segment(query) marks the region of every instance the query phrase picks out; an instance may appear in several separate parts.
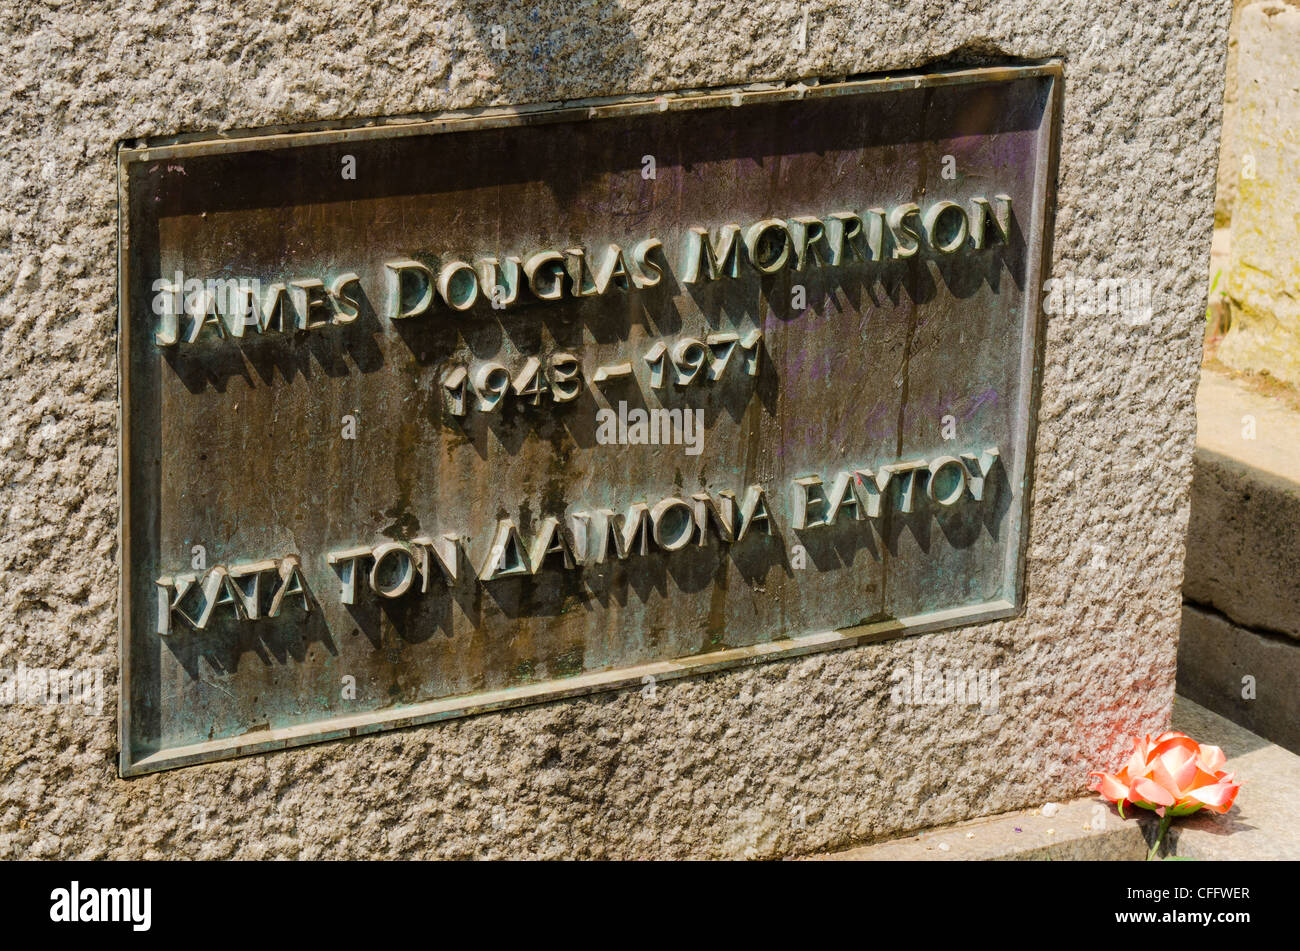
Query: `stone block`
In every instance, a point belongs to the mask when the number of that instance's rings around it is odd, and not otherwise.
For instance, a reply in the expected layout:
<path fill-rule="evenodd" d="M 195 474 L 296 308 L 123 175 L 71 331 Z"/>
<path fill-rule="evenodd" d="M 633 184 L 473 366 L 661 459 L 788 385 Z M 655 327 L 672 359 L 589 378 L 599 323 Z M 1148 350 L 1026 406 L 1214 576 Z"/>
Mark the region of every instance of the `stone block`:
<path fill-rule="evenodd" d="M 327 13 L 304 5 L 180 1 L 131 13 L 82 0 L 47 8 L 17 6 L 0 27 L 1 167 L 8 199 L 0 210 L 0 395 L 6 425 L 0 443 L 0 656 L 7 667 L 100 669 L 106 688 L 101 711 L 15 705 L 0 711 L 0 857 L 93 858 L 697 858 L 809 854 L 1077 795 L 1087 783 L 1083 764 L 1118 767 L 1133 733 L 1164 729 L 1172 707 L 1190 478 L 1229 3 L 1102 0 L 773 4 L 655 0 L 630 5 L 541 1 L 518 9 L 482 2 Z M 117 775 L 118 660 L 117 147 L 122 141 L 376 119 L 456 109 L 1050 59 L 1066 63 L 1049 273 L 1148 282 L 1157 290 L 1149 319 L 1137 324 L 1076 312 L 1045 317 L 1023 616 L 662 684 L 652 702 L 637 688 L 122 780 Z M 917 663 L 1001 672 L 998 710 L 892 704 L 892 674 Z"/>
<path fill-rule="evenodd" d="M 1289 750 L 1300 753 L 1300 655 L 1300 645 L 1286 636 L 1265 634 L 1236 625 L 1222 615 L 1185 604 L 1178 654 L 1178 693 Z"/>
<path fill-rule="evenodd" d="M 1218 611 L 1243 627 L 1300 637 L 1300 518 L 1300 414 L 1280 398 L 1261 395 L 1222 375 L 1205 371 L 1198 397 L 1198 442 L 1192 488 L 1184 594 L 1187 601 Z"/>

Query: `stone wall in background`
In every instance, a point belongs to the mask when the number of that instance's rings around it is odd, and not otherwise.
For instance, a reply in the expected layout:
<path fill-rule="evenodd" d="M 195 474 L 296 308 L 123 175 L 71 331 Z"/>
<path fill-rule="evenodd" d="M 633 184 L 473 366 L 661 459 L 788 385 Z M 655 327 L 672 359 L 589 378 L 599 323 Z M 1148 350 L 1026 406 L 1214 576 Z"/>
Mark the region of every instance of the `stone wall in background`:
<path fill-rule="evenodd" d="M 1220 145 L 1218 181 L 1216 194 L 1215 215 L 1216 227 L 1226 227 L 1230 221 L 1232 208 L 1236 195 L 1236 182 L 1239 172 L 1235 147 L 1235 129 L 1236 123 L 1238 38 L 1241 9 L 1258 0 L 1233 0 L 1233 10 L 1229 33 L 1225 76 L 1224 107 Z"/>
<path fill-rule="evenodd" d="M 1241 12 L 1238 35 L 1236 116 L 1232 160 L 1220 168 L 1220 182 L 1236 181 L 1236 193 L 1231 198 L 1230 252 L 1224 291 L 1232 323 L 1216 354 L 1227 366 L 1243 372 L 1264 372 L 1293 385 L 1300 384 L 1300 227 L 1300 6 L 1270 0 L 1250 5 Z"/>
<path fill-rule="evenodd" d="M 73 0 L 53 8 L 19 4 L 0 27 L 0 175 L 7 197 L 0 214 L 0 393 L 0 666 L 93 671 L 104 680 L 103 708 L 15 703 L 0 709 L 0 857 L 590 857 L 775 856 L 815 852 L 1081 793 L 1090 768 L 1121 765 L 1133 734 L 1163 730 L 1171 714 L 1201 341 L 1230 4 L 1217 0 L 999 0 L 749 4 L 551 0 L 515 7 L 469 0 L 434 6 L 172 0 L 131 8 Z M 1082 279 L 1150 281 L 1150 319 L 1122 320 L 1074 308 L 1046 319 L 1024 617 L 673 682 L 656 690 L 602 694 L 388 734 L 120 780 L 116 772 L 118 653 L 116 298 L 118 143 L 136 138 L 639 92 L 1061 56 L 1066 74 L 1052 274 Z M 992 715 L 967 706 L 901 706 L 891 702 L 892 673 L 916 667 L 999 670 L 1000 704 Z M 493 48 L 493 24 L 506 27 L 507 49 Z"/>

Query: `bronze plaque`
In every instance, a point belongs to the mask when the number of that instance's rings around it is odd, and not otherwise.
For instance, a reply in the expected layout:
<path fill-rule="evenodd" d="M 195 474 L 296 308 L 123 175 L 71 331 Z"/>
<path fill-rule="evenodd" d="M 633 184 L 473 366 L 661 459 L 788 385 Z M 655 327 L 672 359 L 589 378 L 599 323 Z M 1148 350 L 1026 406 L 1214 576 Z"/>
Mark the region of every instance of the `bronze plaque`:
<path fill-rule="evenodd" d="M 121 150 L 122 773 L 126 775 L 401 726 L 1010 615 L 1020 610 L 1037 372 L 1039 295 L 1050 214 L 1059 69 L 1046 65 L 493 110 L 353 128 L 157 142 Z"/>

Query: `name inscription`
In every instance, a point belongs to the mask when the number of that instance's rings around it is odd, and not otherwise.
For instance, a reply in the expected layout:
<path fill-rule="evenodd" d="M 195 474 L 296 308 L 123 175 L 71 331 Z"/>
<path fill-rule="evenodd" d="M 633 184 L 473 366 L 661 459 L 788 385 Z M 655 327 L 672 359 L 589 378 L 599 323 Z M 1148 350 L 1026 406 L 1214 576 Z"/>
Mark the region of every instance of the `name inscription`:
<path fill-rule="evenodd" d="M 728 223 L 715 230 L 696 226 L 686 230 L 679 280 L 688 285 L 740 276 L 745 267 L 766 276 L 788 269 L 800 274 L 811 268 L 912 258 L 925 247 L 941 255 L 983 250 L 990 240 L 1006 241 L 1011 232 L 1012 198 L 998 193 L 992 201 L 982 195 L 971 198 L 969 208 L 945 199 L 922 208 L 916 201 L 859 213 L 841 210 L 824 217 L 766 218 L 744 227 Z M 609 244 L 595 263 L 585 247 L 539 251 L 526 257 L 480 257 L 472 264 L 453 257 L 435 269 L 411 258 L 386 261 L 385 311 L 389 320 L 407 320 L 436 312 L 436 305 L 451 311 L 470 311 L 485 296 L 497 311 L 529 302 L 553 302 L 658 286 L 668 265 L 662 240 L 650 236 L 637 242 L 628 255 L 619 244 Z M 247 334 L 307 332 L 355 322 L 361 311 L 361 278 L 347 270 L 328 279 L 313 277 L 269 283 L 259 295 L 260 282 L 254 278 L 159 278 L 153 282 L 153 309 L 161 318 L 154 340 L 160 348 L 197 343 L 205 336 L 242 338 Z"/>

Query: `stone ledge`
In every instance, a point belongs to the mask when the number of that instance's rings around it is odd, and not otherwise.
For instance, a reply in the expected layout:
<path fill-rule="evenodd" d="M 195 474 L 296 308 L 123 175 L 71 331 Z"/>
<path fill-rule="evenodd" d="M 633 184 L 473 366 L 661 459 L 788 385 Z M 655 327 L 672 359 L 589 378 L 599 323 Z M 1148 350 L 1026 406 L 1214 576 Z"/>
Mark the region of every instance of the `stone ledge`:
<path fill-rule="evenodd" d="M 1233 623 L 1224 615 L 1185 603 L 1178 652 L 1177 686 L 1181 695 L 1295 753 L 1300 753 L 1300 678 L 1300 646 L 1287 637 L 1257 632 Z"/>
<path fill-rule="evenodd" d="M 1173 725 L 1200 742 L 1221 746 L 1227 757 L 1227 767 L 1244 784 L 1232 810 L 1224 816 L 1202 813 L 1176 820 L 1171 827 L 1170 851 L 1175 855 L 1204 860 L 1300 860 L 1300 829 L 1292 820 L 1296 804 L 1296 791 L 1300 786 L 1300 757 L 1184 697 L 1177 696 L 1173 713 Z"/>
<path fill-rule="evenodd" d="M 1175 698 L 1172 725 L 1200 742 L 1221 746 L 1228 759 L 1228 767 L 1244 784 L 1233 809 L 1225 816 L 1204 813 L 1175 820 L 1161 854 L 1208 860 L 1300 860 L 1300 830 L 1288 819 L 1294 808 L 1294 790 L 1300 787 L 1300 757 L 1266 740 L 1181 696 Z M 978 819 L 836 853 L 811 857 L 820 860 L 860 861 L 941 860 L 1143 860 L 1156 825 L 1155 815 L 1141 811 L 1124 820 L 1095 794 L 1061 803 L 1053 816 L 1043 816 L 1041 808 Z"/>
<path fill-rule="evenodd" d="M 1241 626 L 1282 633 L 1300 640 L 1300 550 L 1294 544 L 1300 530 L 1300 415 L 1281 400 L 1254 393 L 1244 385 L 1212 371 L 1203 371 L 1198 396 L 1198 438 L 1195 459 L 1183 594 L 1186 599 L 1213 608 Z"/>
<path fill-rule="evenodd" d="M 997 860 L 1142 860 L 1148 849 L 1143 826 L 1155 827 L 1151 822 L 1121 820 L 1113 807 L 1104 804 L 1098 797 L 1085 797 L 1058 804 L 1054 816 L 1043 815 L 1042 809 L 1024 810 L 937 828 L 912 836 L 887 841 L 815 858 L 840 861 L 904 861 L 928 860 L 948 861 Z"/>

